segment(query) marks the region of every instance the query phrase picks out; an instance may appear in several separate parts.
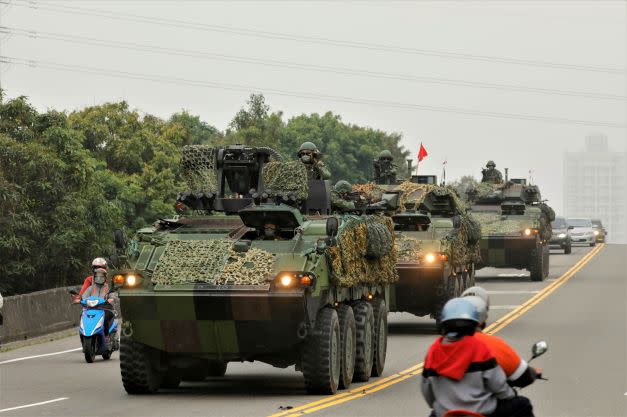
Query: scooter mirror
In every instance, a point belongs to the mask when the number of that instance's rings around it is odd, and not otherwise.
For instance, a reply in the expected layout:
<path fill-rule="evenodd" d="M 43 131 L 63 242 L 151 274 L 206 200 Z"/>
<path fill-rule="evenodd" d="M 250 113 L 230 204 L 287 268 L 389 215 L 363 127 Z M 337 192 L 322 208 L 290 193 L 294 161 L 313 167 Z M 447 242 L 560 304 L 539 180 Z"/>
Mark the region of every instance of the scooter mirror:
<path fill-rule="evenodd" d="M 542 355 L 548 351 L 548 345 L 546 341 L 539 341 L 534 344 L 532 348 L 532 359 Z"/>

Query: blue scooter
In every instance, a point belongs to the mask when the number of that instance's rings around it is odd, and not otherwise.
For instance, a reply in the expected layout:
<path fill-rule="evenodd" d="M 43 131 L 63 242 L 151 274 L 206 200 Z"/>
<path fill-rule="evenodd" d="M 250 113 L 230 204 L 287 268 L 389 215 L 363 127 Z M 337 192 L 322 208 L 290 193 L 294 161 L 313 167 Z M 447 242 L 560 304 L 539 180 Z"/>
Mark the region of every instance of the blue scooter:
<path fill-rule="evenodd" d="M 79 301 L 83 308 L 80 322 L 79 333 L 85 359 L 88 364 L 94 362 L 96 355 L 102 355 L 104 360 L 110 359 L 113 352 L 119 349 L 119 343 L 117 330 L 118 324 L 114 308 L 105 299 L 93 296 L 86 299 Z M 108 336 L 105 336 L 105 311 L 110 311 L 115 315 L 108 330 Z M 72 289 L 71 294 L 77 296 L 77 292 Z"/>

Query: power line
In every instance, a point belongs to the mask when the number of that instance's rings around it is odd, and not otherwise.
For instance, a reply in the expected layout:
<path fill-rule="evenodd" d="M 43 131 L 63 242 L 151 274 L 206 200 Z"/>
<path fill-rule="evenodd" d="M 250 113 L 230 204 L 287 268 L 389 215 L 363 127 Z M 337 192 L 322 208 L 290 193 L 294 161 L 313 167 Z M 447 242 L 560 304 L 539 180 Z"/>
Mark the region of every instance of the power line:
<path fill-rule="evenodd" d="M 108 70 L 92 67 L 62 64 L 46 61 L 33 60 L 4 56 L 0 56 L 0 62 L 31 67 L 38 67 L 55 70 L 75 72 L 119 78 L 131 79 L 164 83 L 234 91 L 253 92 L 262 92 L 275 95 L 325 101 L 331 101 L 362 105 L 409 110 L 415 110 L 495 118 L 534 121 L 558 124 L 565 124 L 591 126 L 623 129 L 627 127 L 624 123 L 585 120 L 522 114 L 485 111 L 452 107 L 444 107 L 389 101 L 303 92 L 226 83 L 220 83 L 175 77 L 168 77 L 157 75 L 143 74 L 124 71 Z"/>
<path fill-rule="evenodd" d="M 382 72 L 311 64 L 305 64 L 294 62 L 205 52 L 194 50 L 170 48 L 145 44 L 117 41 L 111 41 L 89 37 L 49 32 L 36 31 L 10 27 L 0 26 L 0 32 L 20 36 L 39 39 L 45 39 L 64 42 L 153 53 L 222 61 L 294 69 L 306 71 L 319 72 L 383 79 L 415 82 L 440 85 L 450 85 L 464 87 L 553 95 L 623 101 L 627 100 L 627 96 L 583 91 L 572 91 L 511 84 L 504 84 L 433 77 L 417 76 L 406 74 Z"/>
<path fill-rule="evenodd" d="M 333 46 L 376 51 L 428 56 L 450 59 L 518 65 L 558 69 L 599 72 L 623 75 L 627 69 L 623 68 L 593 66 L 514 58 L 472 54 L 391 45 L 293 34 L 196 22 L 173 19 L 150 17 L 127 13 L 111 12 L 79 7 L 74 5 L 70 6 L 45 4 L 40 4 L 33 1 L 13 0 L 11 4 L 21 7 L 28 7 L 55 12 L 102 17 L 110 19 L 165 26 L 198 30 L 233 34 L 243 36 Z M 8 4 L 10 0 L 2 0 L 0 3 Z"/>

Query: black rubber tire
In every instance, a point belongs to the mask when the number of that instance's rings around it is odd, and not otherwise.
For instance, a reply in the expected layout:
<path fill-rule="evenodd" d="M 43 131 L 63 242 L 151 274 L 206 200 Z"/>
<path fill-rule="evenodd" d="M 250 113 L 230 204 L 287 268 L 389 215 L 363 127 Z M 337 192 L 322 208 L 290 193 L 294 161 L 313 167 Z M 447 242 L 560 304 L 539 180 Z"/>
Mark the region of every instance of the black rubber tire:
<path fill-rule="evenodd" d="M 87 363 L 93 363 L 95 359 L 96 354 L 95 353 L 95 339 L 91 337 L 84 337 L 82 343 L 84 356 Z"/>
<path fill-rule="evenodd" d="M 364 301 L 360 301 L 354 305 L 353 309 L 355 317 L 356 327 L 356 352 L 355 369 L 353 381 L 364 382 L 368 381 L 371 375 L 372 371 L 374 355 L 374 315 L 372 305 Z"/>
<path fill-rule="evenodd" d="M 352 381 L 355 367 L 356 345 L 356 327 L 354 315 L 352 308 L 346 304 L 341 304 L 337 310 L 339 322 L 341 346 L 340 351 L 341 360 L 340 363 L 340 371 L 339 388 L 344 389 L 348 388 Z"/>
<path fill-rule="evenodd" d="M 376 377 L 381 376 L 384 370 L 387 351 L 388 324 L 387 319 L 388 313 L 388 309 L 384 300 L 379 298 L 374 300 L 371 304 L 373 308 L 374 322 L 375 329 L 374 336 L 374 344 L 373 363 L 371 376 Z"/>
<path fill-rule="evenodd" d="M 592 247 L 596 246 L 596 242 L 592 243 L 590 243 L 589 246 Z"/>
<path fill-rule="evenodd" d="M 217 360 L 210 360 L 208 364 L 208 370 L 207 375 L 210 377 L 223 377 L 227 371 L 228 362 Z"/>
<path fill-rule="evenodd" d="M 543 246 L 538 243 L 531 253 L 531 260 L 529 268 L 531 281 L 542 281 L 544 278 L 544 259 Z"/>
<path fill-rule="evenodd" d="M 132 338 L 127 336 L 122 336 L 120 346 L 120 366 L 123 386 L 128 394 L 150 394 L 156 392 L 161 384 L 162 376 L 153 368 L 149 352 L 147 347 L 132 340 Z"/>
<path fill-rule="evenodd" d="M 102 356 L 104 360 L 109 360 L 111 358 L 112 352 L 106 351 L 108 352 L 103 353 Z"/>
<path fill-rule="evenodd" d="M 305 382 L 307 392 L 311 394 L 336 394 L 339 385 L 340 375 L 340 332 L 338 315 L 335 309 L 327 307 L 319 311 L 314 328 L 311 334 L 304 343 L 301 361 Z"/>
<path fill-rule="evenodd" d="M 543 279 L 547 278 L 549 276 L 550 270 L 550 250 L 547 244 L 542 246 L 543 260 Z"/>
<path fill-rule="evenodd" d="M 570 244 L 567 244 L 564 248 L 564 254 L 571 254 L 572 252 L 572 244 L 568 243 Z"/>
<path fill-rule="evenodd" d="M 177 373 L 173 372 L 169 372 L 162 376 L 162 380 L 160 386 L 160 388 L 169 389 L 174 389 L 178 388 L 181 382 L 181 376 Z"/>

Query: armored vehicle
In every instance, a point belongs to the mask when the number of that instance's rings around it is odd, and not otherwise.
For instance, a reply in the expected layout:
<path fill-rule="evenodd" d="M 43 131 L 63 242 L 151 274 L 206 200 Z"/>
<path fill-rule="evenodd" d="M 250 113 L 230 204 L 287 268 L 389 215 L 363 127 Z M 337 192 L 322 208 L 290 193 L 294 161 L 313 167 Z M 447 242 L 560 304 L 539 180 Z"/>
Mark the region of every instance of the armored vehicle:
<path fill-rule="evenodd" d="M 120 355 L 122 383 L 129 394 L 151 393 L 161 388 L 175 388 L 184 380 L 202 380 L 208 376 L 223 376 L 231 361 L 260 361 L 282 368 L 294 365 L 303 372 L 307 392 L 331 394 L 350 385 L 353 380 L 364 381 L 382 374 L 386 356 L 389 284 L 397 279 L 393 224 L 384 216 L 330 215 L 329 182 L 320 180 L 308 180 L 302 163 L 281 161 L 277 154 L 268 149 L 233 146 L 217 149 L 196 146 L 183 149 L 182 170 L 190 191 L 179 194 L 177 206 L 181 213 L 177 218 L 157 221 L 153 227 L 141 229 L 125 251 L 126 268 L 117 272 L 113 281 L 118 285 L 123 321 Z"/>
<path fill-rule="evenodd" d="M 539 188 L 535 185 L 527 185 L 526 181 L 513 179 L 499 184 L 485 182 L 470 190 L 467 196 L 474 216 L 481 225 L 481 238 L 480 242 L 481 260 L 477 267 L 486 267 L 528 269 L 532 281 L 541 281 L 549 275 L 549 241 L 552 235 L 551 221 L 555 220 L 555 212 L 542 201 Z"/>
<path fill-rule="evenodd" d="M 409 176 L 411 180 L 396 186 L 377 184 L 355 187 L 361 191 L 367 191 L 372 194 L 380 193 L 374 199 L 379 198 L 387 202 L 388 214 L 393 219 L 398 260 L 396 266 L 399 276 L 399 281 L 392 285 L 390 291 L 390 311 L 409 312 L 418 316 L 430 315 L 437 320 L 442 307 L 449 299 L 458 296 L 468 287 L 474 285 L 474 262 L 479 260 L 478 242 L 480 237 L 480 229 L 478 224 L 467 211 L 464 204 L 454 189 L 444 186 L 438 186 L 436 176 Z"/>

